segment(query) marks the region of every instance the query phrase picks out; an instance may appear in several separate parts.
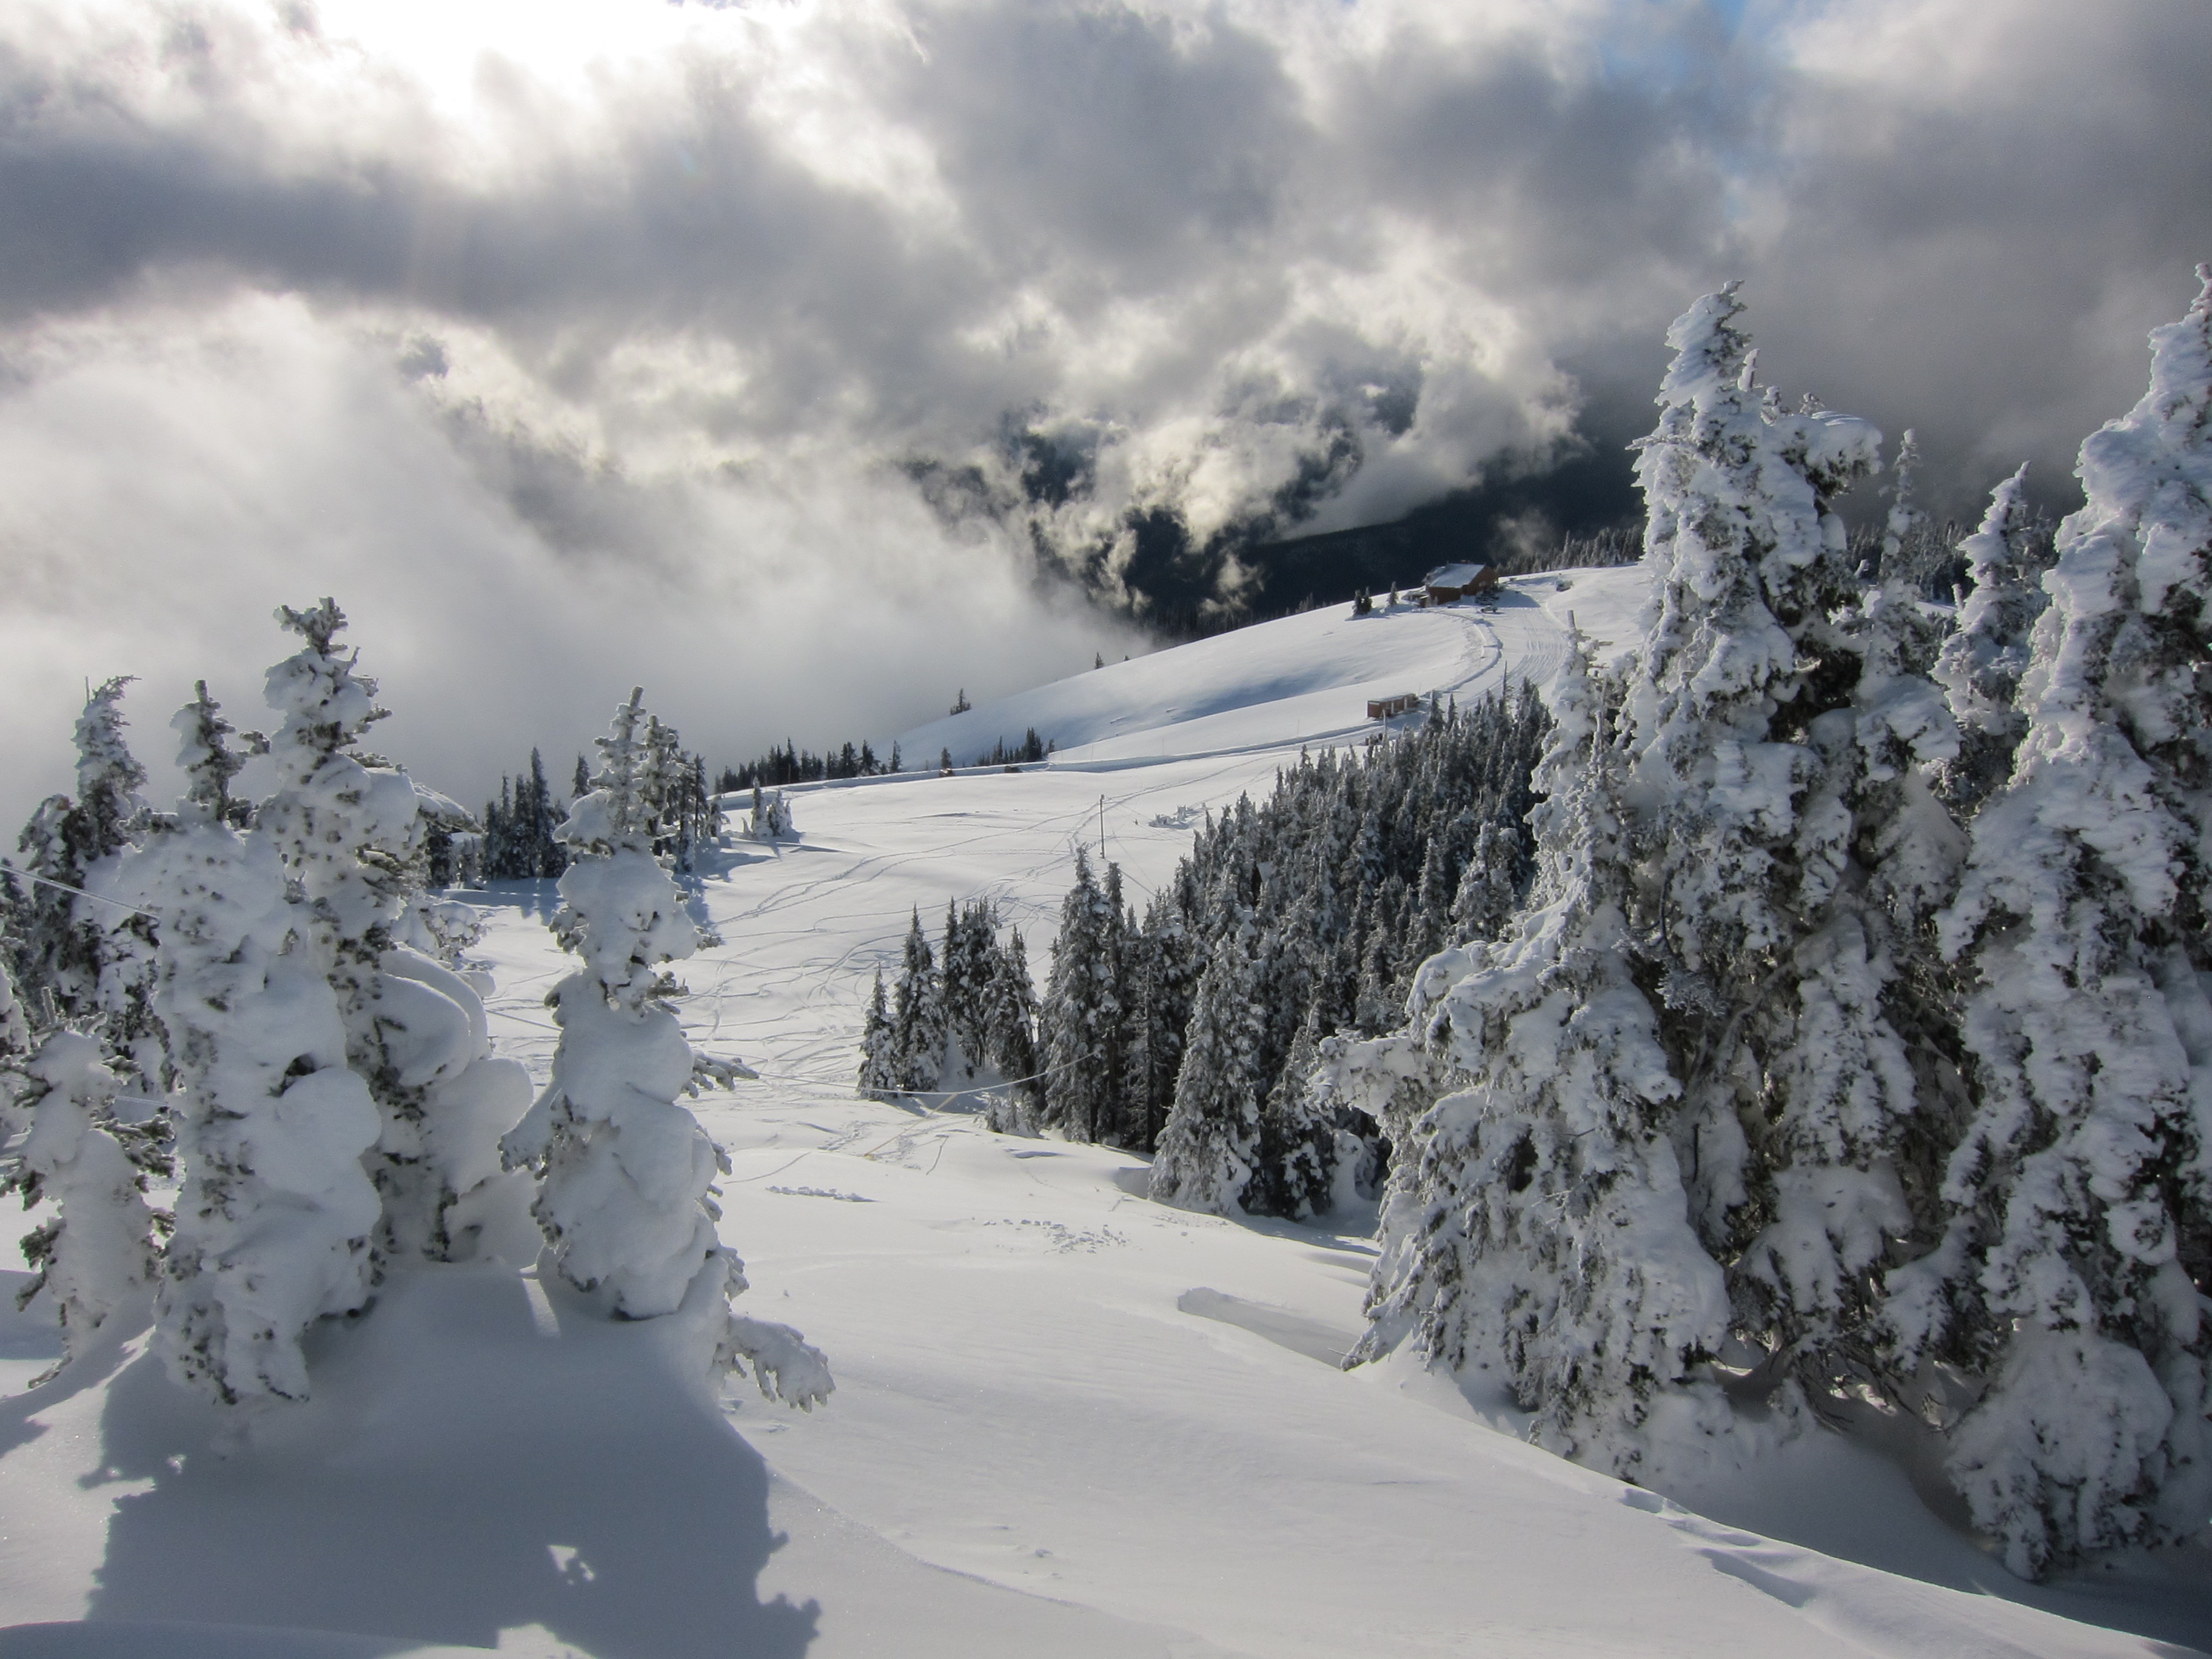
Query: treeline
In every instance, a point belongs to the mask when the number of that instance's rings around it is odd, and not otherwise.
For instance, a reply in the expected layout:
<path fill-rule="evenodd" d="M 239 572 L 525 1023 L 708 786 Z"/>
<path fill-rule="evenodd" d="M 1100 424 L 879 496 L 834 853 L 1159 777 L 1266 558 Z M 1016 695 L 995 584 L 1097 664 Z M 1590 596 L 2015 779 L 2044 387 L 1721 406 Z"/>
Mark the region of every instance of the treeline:
<path fill-rule="evenodd" d="M 568 805 L 553 795 L 538 749 L 532 748 L 527 773 L 517 778 L 502 775 L 499 798 L 486 803 L 480 837 L 475 848 L 447 842 L 445 881 L 469 884 L 489 879 L 525 879 L 557 877 L 567 868 L 568 853 L 555 834 L 567 815 Z M 573 784 L 577 797 L 588 791 L 588 774 L 585 760 L 579 755 Z"/>
<path fill-rule="evenodd" d="M 555 797 L 538 751 L 533 748 L 526 774 L 501 779 L 500 796 L 485 805 L 480 833 L 455 835 L 441 824 L 432 828 L 428 849 L 434 884 L 477 884 L 484 880 L 549 878 L 562 874 L 570 857 L 559 832 L 571 805 Z M 653 850 L 684 872 L 692 868 L 698 850 L 720 833 L 721 819 L 702 757 L 683 750 L 678 730 L 649 714 L 639 740 L 641 754 L 637 786 L 641 811 L 653 830 Z M 587 763 L 579 755 L 572 781 L 574 799 L 581 799 L 592 787 Z"/>
<path fill-rule="evenodd" d="M 724 767 L 720 775 L 717 787 L 723 794 L 749 790 L 756 787 L 777 787 L 796 783 L 895 774 L 902 770 L 902 759 L 896 742 L 888 761 L 879 760 L 866 740 L 856 747 L 848 740 L 836 752 L 820 755 L 799 749 L 787 738 L 782 747 L 772 747 L 767 754 L 736 768 Z"/>
<path fill-rule="evenodd" d="M 1033 1123 L 1072 1138 L 1158 1153 L 1158 1170 L 1188 1169 L 1194 1139 L 1228 1150 L 1243 1173 L 1204 1206 L 1299 1216 L 1329 1208 L 1340 1182 L 1371 1188 L 1388 1154 L 1370 1117 L 1324 1106 L 1308 1088 L 1320 1042 L 1338 1030 L 1372 1035 L 1395 1025 L 1419 965 L 1446 944 L 1489 933 L 1517 902 L 1528 878 L 1528 776 L 1549 722 L 1533 690 L 1463 709 L 1431 707 L 1425 723 L 1396 741 L 1303 757 L 1258 807 L 1245 798 L 1197 836 L 1192 852 L 1139 919 L 1114 863 L 1099 877 L 1079 850 L 1038 1021 L 1042 1079 Z"/>
<path fill-rule="evenodd" d="M 1054 750 L 1056 744 L 1042 738 L 1034 726 L 1027 727 L 1024 739 L 1019 744 L 1009 745 L 1002 738 L 995 740 L 992 750 L 978 756 L 974 763 L 978 766 L 996 766 L 1040 763 Z"/>
<path fill-rule="evenodd" d="M 1558 546 L 1532 546 L 1514 551 L 1486 555 L 1481 561 L 1496 568 L 1502 575 L 1517 575 L 1562 569 L 1622 566 L 1635 563 L 1642 557 L 1643 525 L 1639 522 L 1603 527 L 1586 537 L 1565 536 Z"/>

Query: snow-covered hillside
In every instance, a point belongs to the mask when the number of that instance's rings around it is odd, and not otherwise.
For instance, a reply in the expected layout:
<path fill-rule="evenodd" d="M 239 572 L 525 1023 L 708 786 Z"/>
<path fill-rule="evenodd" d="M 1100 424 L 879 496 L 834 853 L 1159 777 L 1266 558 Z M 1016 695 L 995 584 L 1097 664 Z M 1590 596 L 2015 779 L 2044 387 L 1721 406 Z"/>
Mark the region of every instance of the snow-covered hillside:
<path fill-rule="evenodd" d="M 918 908 L 933 929 L 947 900 L 993 896 L 1042 958 L 1078 841 L 1119 862 L 1139 895 L 1168 878 L 1200 816 L 1265 789 L 1301 743 L 1363 739 L 1364 699 L 1406 690 L 1468 698 L 1559 661 L 1566 615 L 1601 641 L 1624 638 L 1642 599 L 1639 571 L 1572 572 L 1511 583 L 1495 610 L 1307 614 L 1082 675 L 902 735 L 909 758 L 973 753 L 1033 726 L 1060 745 L 1053 764 L 1014 774 L 921 775 L 793 791 L 798 842 L 731 844 L 703 895 L 725 944 L 684 964 L 691 1040 L 763 1074 L 699 1113 L 732 1158 L 723 1233 L 747 1260 L 747 1311 L 800 1325 L 836 1365 L 839 1390 L 823 1411 L 799 1417 L 743 1395 L 717 1406 L 680 1367 L 667 1322 L 608 1325 L 550 1285 L 458 1267 L 395 1278 L 370 1318 L 317 1333 L 314 1401 L 226 1443 L 204 1407 L 171 1387 L 126 1332 L 43 1388 L 23 1389 L 58 1350 L 43 1305 L 0 1322 L 0 1617 L 46 1628 L 0 1632 L 0 1659 L 16 1655 L 393 1655 L 452 1648 L 626 1659 L 718 1655 L 1325 1658 L 1456 1654 L 2149 1655 L 2212 1649 L 2212 1560 L 2198 1549 L 2041 1588 L 2022 1585 L 1915 1494 L 1915 1474 L 1825 1435 L 1667 1498 L 1566 1464 L 1521 1442 L 1512 1413 L 1404 1365 L 1336 1369 L 1358 1330 L 1372 1214 L 1235 1224 L 1151 1204 L 1140 1159 L 1105 1148 L 994 1136 L 957 1099 L 930 1110 L 853 1097 L 862 1000 Z M 545 927 L 550 884 L 489 893 L 495 1037 L 543 1079 L 555 1036 L 541 998 L 568 966 Z"/>
<path fill-rule="evenodd" d="M 1057 745 L 1059 763 L 1114 765 L 1364 735 L 1366 701 L 1405 694 L 1467 698 L 1498 685 L 1507 675 L 1545 679 L 1558 664 L 1565 616 L 1601 640 L 1624 635 L 1642 600 L 1642 580 L 1635 570 L 1599 570 L 1536 577 L 1504 585 L 1489 606 L 1469 602 L 1437 609 L 1378 605 L 1364 617 L 1340 605 L 1237 631 L 1191 646 L 1114 664 L 922 726 L 898 737 L 908 760 L 924 766 L 945 749 L 963 767 L 1001 742 L 1018 746 L 1029 729 Z"/>

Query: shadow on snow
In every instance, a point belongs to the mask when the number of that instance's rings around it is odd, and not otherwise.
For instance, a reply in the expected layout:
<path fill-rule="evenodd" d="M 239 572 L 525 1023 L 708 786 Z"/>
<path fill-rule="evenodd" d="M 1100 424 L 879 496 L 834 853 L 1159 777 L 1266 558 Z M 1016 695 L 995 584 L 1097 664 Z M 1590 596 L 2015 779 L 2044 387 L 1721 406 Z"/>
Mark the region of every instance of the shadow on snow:
<path fill-rule="evenodd" d="M 403 1275 L 386 1285 L 370 1317 L 322 1328 L 311 1348 L 317 1395 L 308 1405 L 268 1413 L 227 1453 L 215 1413 L 171 1383 L 149 1356 L 132 1360 L 112 1382 L 103 1420 L 103 1480 L 152 1480 L 150 1489 L 118 1498 L 89 1619 L 289 1626 L 490 1647 L 501 1631 L 535 1626 L 603 1659 L 681 1659 L 736 1654 L 799 1659 L 814 1638 L 819 1607 L 757 1598 L 757 1576 L 782 1540 L 770 1530 L 764 1463 L 675 1367 L 659 1324 L 614 1325 L 509 1272 L 458 1268 Z"/>

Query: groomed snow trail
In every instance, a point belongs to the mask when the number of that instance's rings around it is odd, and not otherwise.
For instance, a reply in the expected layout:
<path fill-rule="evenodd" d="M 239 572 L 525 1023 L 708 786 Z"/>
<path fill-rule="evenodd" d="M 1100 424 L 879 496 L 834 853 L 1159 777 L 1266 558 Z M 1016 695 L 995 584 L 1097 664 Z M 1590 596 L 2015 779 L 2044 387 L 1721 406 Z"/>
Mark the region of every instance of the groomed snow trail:
<path fill-rule="evenodd" d="M 1344 1373 L 1329 1363 L 1358 1333 L 1372 1214 L 1310 1226 L 1192 1217 L 1148 1202 L 1142 1160 L 1107 1149 L 991 1136 L 974 1115 L 854 1099 L 860 1013 L 874 970 L 892 964 L 914 906 L 934 933 L 947 899 L 992 896 L 1025 933 L 1039 980 L 1077 842 L 1121 863 L 1137 902 L 1170 875 L 1200 815 L 1263 793 L 1302 743 L 1361 741 L 1368 686 L 1469 696 L 1557 665 L 1567 614 L 1602 642 L 1626 638 L 1640 598 L 1632 570 L 1516 582 L 1495 611 L 1402 612 L 1329 633 L 1317 612 L 1081 676 L 971 715 L 1080 718 L 1092 751 L 1016 775 L 926 775 L 794 792 L 799 842 L 733 848 L 702 895 L 727 944 L 684 965 L 693 1040 L 755 1065 L 763 1080 L 701 1103 L 701 1119 L 732 1156 L 724 1224 L 754 1284 L 740 1310 L 797 1325 L 830 1354 L 840 1389 L 823 1412 L 801 1418 L 741 1392 L 720 1412 L 668 1358 L 672 1331 L 599 1323 L 532 1281 L 456 1269 L 397 1279 L 369 1318 L 317 1334 L 315 1401 L 233 1446 L 123 1338 L 76 1374 L 0 1404 L 0 1619 L 106 1622 L 0 1633 L 0 1655 L 356 1655 L 489 1650 L 535 1656 L 1167 1659 L 1707 1654 L 2056 1656 L 2175 1654 L 2212 1644 L 2207 1562 L 2197 1558 L 2029 1592 L 1926 1511 L 1891 1466 L 1826 1436 L 1680 1506 L 1536 1452 L 1449 1385 L 1401 1363 Z M 568 966 L 546 931 L 550 884 L 489 895 L 499 1042 L 543 1074 L 556 1036 L 540 999 Z M 40 1308 L 0 1320 L 0 1385 L 19 1391 L 55 1348 Z M 1432 684 L 1372 653 L 1395 635 Z M 1357 645 L 1349 660 L 1310 660 L 1326 637 Z"/>

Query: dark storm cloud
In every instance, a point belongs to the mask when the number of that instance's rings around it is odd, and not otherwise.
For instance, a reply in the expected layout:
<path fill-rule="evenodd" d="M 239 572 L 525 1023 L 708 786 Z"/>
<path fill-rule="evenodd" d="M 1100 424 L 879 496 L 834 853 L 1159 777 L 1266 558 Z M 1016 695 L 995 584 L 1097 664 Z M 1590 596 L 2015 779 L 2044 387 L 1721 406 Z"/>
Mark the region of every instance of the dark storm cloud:
<path fill-rule="evenodd" d="M 2148 368 L 2144 335 L 2185 309 L 2193 294 L 2192 266 L 2212 248 L 2212 10 L 2188 0 L 2143 0 L 2087 8 L 2045 2 L 1991 8 L 1931 3 L 1867 5 L 1850 30 L 1839 19 L 1807 34 L 1783 84 L 1756 276 L 1761 334 L 1805 385 L 1897 430 L 1918 428 L 1943 510 L 1978 516 L 1984 490 L 2028 459 L 2040 495 L 2061 511 L 2079 501 L 2069 474 L 2081 439 L 2140 397 Z"/>

